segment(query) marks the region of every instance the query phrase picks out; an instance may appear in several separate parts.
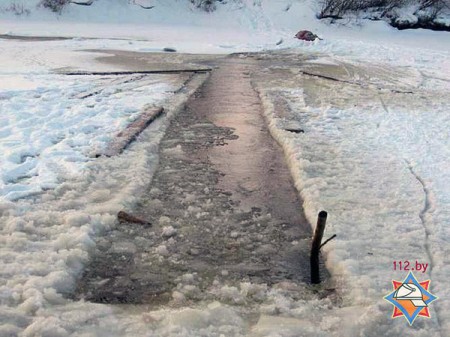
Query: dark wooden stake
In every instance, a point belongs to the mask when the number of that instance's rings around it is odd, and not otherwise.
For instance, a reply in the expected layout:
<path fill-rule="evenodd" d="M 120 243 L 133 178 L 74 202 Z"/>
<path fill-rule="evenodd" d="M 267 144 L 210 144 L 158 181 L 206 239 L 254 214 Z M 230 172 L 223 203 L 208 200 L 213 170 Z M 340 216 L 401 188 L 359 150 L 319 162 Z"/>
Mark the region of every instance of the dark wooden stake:
<path fill-rule="evenodd" d="M 310 257 L 311 277 L 311 284 L 319 284 L 320 282 L 319 258 L 319 254 L 324 231 L 325 229 L 327 217 L 327 211 L 321 211 L 318 216 L 317 226 L 316 227 L 314 233 L 312 244 Z"/>

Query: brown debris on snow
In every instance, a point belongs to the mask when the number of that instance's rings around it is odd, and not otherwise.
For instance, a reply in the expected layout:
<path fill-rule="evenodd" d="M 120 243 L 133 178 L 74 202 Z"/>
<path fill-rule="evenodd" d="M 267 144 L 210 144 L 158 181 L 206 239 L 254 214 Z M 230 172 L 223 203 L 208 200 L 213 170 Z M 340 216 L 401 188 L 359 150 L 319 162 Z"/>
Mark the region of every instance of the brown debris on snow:
<path fill-rule="evenodd" d="M 120 211 L 117 216 L 120 223 L 133 223 L 140 224 L 148 226 L 151 226 L 151 223 L 136 217 L 130 214 L 123 211 Z"/>
<path fill-rule="evenodd" d="M 315 41 L 316 39 L 323 40 L 315 34 L 310 31 L 306 30 L 301 30 L 294 36 L 298 39 L 308 41 Z"/>

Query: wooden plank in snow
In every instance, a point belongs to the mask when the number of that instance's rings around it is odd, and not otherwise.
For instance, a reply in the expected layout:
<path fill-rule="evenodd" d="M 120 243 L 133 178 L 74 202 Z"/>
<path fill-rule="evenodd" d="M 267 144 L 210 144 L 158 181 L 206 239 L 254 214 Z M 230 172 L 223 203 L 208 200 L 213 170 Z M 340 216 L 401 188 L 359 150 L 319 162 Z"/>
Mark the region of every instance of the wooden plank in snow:
<path fill-rule="evenodd" d="M 103 76 L 108 75 L 120 75 L 143 74 L 166 74 L 189 73 L 200 73 L 211 72 L 213 68 L 197 68 L 193 69 L 174 69 L 152 70 L 130 71 L 120 71 L 98 72 L 94 71 L 92 72 L 80 71 L 60 73 L 63 75 L 72 76 L 91 76 L 95 75 L 99 76 L 99 75 Z"/>
<path fill-rule="evenodd" d="M 108 157 L 116 156 L 122 153 L 139 135 L 143 130 L 164 112 L 164 107 L 150 107 L 152 108 L 145 109 L 139 117 L 135 121 L 131 123 L 122 131 L 117 134 L 112 142 L 103 154 Z"/>

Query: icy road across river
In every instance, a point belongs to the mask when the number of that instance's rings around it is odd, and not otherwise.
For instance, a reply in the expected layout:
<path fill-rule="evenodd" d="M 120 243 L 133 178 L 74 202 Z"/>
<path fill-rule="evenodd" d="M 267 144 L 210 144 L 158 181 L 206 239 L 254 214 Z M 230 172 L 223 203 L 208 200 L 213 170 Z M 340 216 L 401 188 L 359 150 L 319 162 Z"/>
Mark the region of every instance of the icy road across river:
<path fill-rule="evenodd" d="M 18 90 L 2 90 L 0 98 L 1 110 L 17 112 L 2 129 L 3 147 L 18 153 L 3 156 L 1 216 L 0 256 L 3 266 L 0 276 L 0 333 L 12 335 L 39 336 L 315 336 L 447 335 L 449 331 L 449 227 L 450 192 L 448 130 L 450 126 L 448 93 L 450 78 L 420 69 L 344 61 L 318 54 L 305 55 L 290 50 L 271 53 L 239 54 L 227 57 L 211 56 L 146 54 L 117 52 L 115 57 L 102 59 L 104 69 L 119 63 L 121 68 L 213 65 L 219 67 L 210 75 L 144 77 L 133 84 L 133 78 L 97 78 L 91 83 L 80 78 L 68 83 L 59 75 L 51 75 L 59 84 L 49 90 L 32 82 L 45 74 L 28 74 Z M 411 329 L 405 329 L 405 322 L 391 319 L 391 307 L 383 298 L 391 288 L 391 280 L 405 276 L 392 268 L 393 260 L 415 260 L 430 264 L 424 277 L 432 280 L 432 291 L 441 298 L 430 307 L 431 320 L 420 319 Z M 135 97 L 156 92 L 158 87 L 165 93 L 146 103 L 163 104 L 168 113 L 150 126 L 126 152 L 115 158 L 94 158 L 91 151 L 107 144 L 107 138 L 99 137 L 102 115 L 111 136 L 138 112 Z M 330 215 L 326 237 L 337 233 L 337 238 L 325 246 L 324 255 L 330 275 L 322 286 L 315 288 L 307 285 L 308 222 L 314 224 L 319 210 L 326 209 Z M 118 222 L 116 216 L 122 208 L 153 223 L 152 227 Z M 36 101 L 47 105 L 57 124 L 48 123 L 41 109 L 35 116 L 20 113 L 20 107 L 33 108 Z M 134 108 L 116 116 L 106 97 L 120 97 Z M 33 139 L 36 151 L 26 151 L 13 142 L 14 130 L 24 139 Z M 73 113 L 71 132 L 64 133 L 64 110 Z M 40 124 L 56 132 L 47 142 L 39 131 Z M 73 107 L 74 100 L 85 101 L 83 110 Z M 41 188 L 26 195 L 27 183 Z M 64 103 L 53 104 L 54 97 L 63 94 Z M 54 167 L 62 162 L 73 174 Z M 56 165 L 41 165 L 47 157 Z M 38 185 L 48 171 L 46 185 Z M 120 121 L 113 127 L 112 116 Z M 9 73 L 2 76 L 24 77 Z"/>
<path fill-rule="evenodd" d="M 171 299 L 174 291 L 181 297 L 202 299 L 204 291 L 220 279 L 233 285 L 244 280 L 269 285 L 283 281 L 308 282 L 308 252 L 311 228 L 303 216 L 301 203 L 295 189 L 281 149 L 270 135 L 265 123 L 259 98 L 251 85 L 251 75 L 257 68 L 257 61 L 230 57 L 217 63 L 218 67 L 172 122 L 161 144 L 158 168 L 136 211 L 138 215 L 154 224 L 151 228 L 144 228 L 140 225 L 122 224 L 102 238 L 97 245 L 99 253 L 88 267 L 81 287 L 86 299 L 109 303 L 152 303 L 152 297 L 159 295 Z M 176 286 L 187 275 L 192 284 L 186 287 Z M 192 288 L 198 282 L 201 286 Z"/>

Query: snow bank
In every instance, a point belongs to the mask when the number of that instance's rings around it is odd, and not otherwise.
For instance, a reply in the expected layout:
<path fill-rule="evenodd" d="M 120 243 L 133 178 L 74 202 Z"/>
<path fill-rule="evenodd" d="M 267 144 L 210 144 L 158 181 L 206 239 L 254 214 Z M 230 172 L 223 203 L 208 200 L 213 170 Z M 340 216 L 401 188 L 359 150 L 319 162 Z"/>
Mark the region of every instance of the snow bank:
<path fill-rule="evenodd" d="M 114 227 L 117 222 L 117 212 L 134 204 L 142 191 L 150 182 L 158 161 L 158 144 L 173 114 L 177 112 L 181 105 L 205 79 L 206 75 L 195 76 L 183 91 L 175 95 L 185 84 L 189 75 L 68 76 L 49 72 L 54 60 L 74 69 L 83 66 L 79 60 L 71 64 L 77 53 L 69 50 L 65 44 L 27 44 L 40 47 L 31 55 L 39 55 L 42 64 L 27 53 L 13 54 L 20 50 L 20 42 L 4 42 L 0 55 L 9 61 L 0 66 L 0 120 L 0 259 L 2 266 L 0 273 L 0 335 L 47 336 L 63 336 L 76 332 L 82 334 L 83 319 L 95 319 L 101 316 L 107 323 L 111 318 L 111 309 L 99 306 L 91 306 L 69 300 L 84 266 L 95 247 L 94 238 L 101 233 Z M 163 105 L 167 114 L 156 121 L 140 135 L 139 139 L 117 158 L 95 157 L 111 141 L 115 134 L 136 118 L 140 111 L 147 105 Z M 47 310 L 56 309 L 59 315 L 47 315 Z M 44 57 L 49 50 L 56 51 L 48 60 Z M 40 67 L 35 73 L 31 71 L 35 63 Z M 90 308 L 94 308 L 95 314 L 87 314 Z M 93 54 L 79 57 L 84 61 Z M 14 62 L 19 68 L 8 68 Z M 71 56 L 64 61 L 64 52 Z M 91 60 L 86 66 L 96 64 Z"/>
<path fill-rule="evenodd" d="M 180 86 L 170 85 L 175 76 L 164 76 L 72 76 L 56 75 L 20 76 L 8 81 L 11 76 L 0 76 L 2 87 L 0 106 L 1 115 L 0 140 L 0 198 L 11 201 L 38 193 L 57 186 L 62 181 L 73 179 L 81 174 L 87 162 L 92 161 L 96 154 L 101 154 L 117 133 L 136 118 L 145 104 L 158 105 Z M 19 87 L 18 83 L 27 80 L 26 87 Z"/>
<path fill-rule="evenodd" d="M 304 208 L 310 223 L 315 224 L 318 212 L 323 209 L 330 213 L 326 237 L 336 233 L 338 239 L 324 247 L 327 266 L 343 291 L 345 303 L 360 306 L 360 314 L 372 316 L 372 311 L 389 312 L 382 299 L 391 289 L 391 280 L 402 280 L 406 275 L 404 271 L 394 271 L 393 261 L 422 261 L 430 265 L 428 272 L 417 277 L 432 280 L 432 290 L 441 298 L 440 303 L 433 304 L 431 321 L 423 322 L 418 331 L 409 331 L 411 336 L 424 332 L 438 334 L 440 323 L 444 336 L 449 328 L 446 322 L 449 307 L 447 281 L 450 276 L 446 267 L 449 263 L 448 234 L 450 193 L 447 187 L 450 177 L 445 168 L 450 167 L 446 130 L 450 123 L 448 115 L 449 103 L 444 94 L 449 88 L 448 81 L 433 79 L 418 81 L 414 70 L 403 80 L 415 94 L 394 93 L 388 89 L 398 79 L 396 74 L 389 75 L 378 73 L 378 78 L 369 77 L 372 69 L 381 65 L 357 63 L 361 71 L 352 70 L 352 64 L 341 65 L 347 72 L 333 74 L 333 67 L 326 58 L 324 63 L 320 59 L 304 65 L 300 70 L 285 68 L 291 74 L 281 82 L 274 76 L 260 75 L 255 81 L 265 106 L 271 132 L 283 147 L 298 189 L 304 201 Z M 346 84 L 300 74 L 302 70 L 319 74 L 321 69 L 328 69 L 326 74 L 351 82 Z M 373 321 L 382 320 L 381 329 L 400 329 L 404 322 L 397 320 L 389 322 L 376 313 Z M 296 134 L 284 131 L 293 125 L 302 129 L 304 133 Z M 384 69 L 389 69 L 390 64 L 384 64 Z M 367 79 L 360 78 L 365 72 Z M 397 89 L 406 87 L 395 85 Z"/>
<path fill-rule="evenodd" d="M 226 53 L 272 49 L 279 49 L 304 46 L 293 36 L 300 30 L 309 29 L 338 48 L 350 40 L 355 48 L 363 42 L 375 43 L 379 45 L 405 45 L 416 48 L 444 50 L 450 50 L 450 43 L 447 32 L 436 32 L 423 30 L 399 31 L 382 21 L 354 22 L 331 24 L 315 19 L 318 8 L 317 2 L 312 0 L 300 1 L 285 0 L 275 1 L 264 0 L 258 1 L 247 0 L 233 1 L 218 5 L 216 12 L 208 13 L 193 9 L 188 1 L 171 0 L 151 2 L 155 7 L 149 11 L 123 1 L 115 1 L 99 0 L 89 7 L 70 4 L 60 16 L 43 9 L 32 10 L 31 14 L 17 17 L 9 12 L 0 13 L 0 34 L 35 36 L 61 36 L 83 38 L 125 39 L 133 40 L 133 47 L 123 43 L 119 48 L 146 51 L 159 51 L 166 47 L 174 47 L 179 52 L 202 53 Z M 1 0 L 0 4 L 8 4 L 11 0 Z M 36 8 L 30 3 L 27 7 Z"/>
<path fill-rule="evenodd" d="M 3 199 L 0 203 L 2 229 L 0 231 L 0 257 L 3 266 L 0 275 L 0 310 L 5 320 L 0 319 L 0 335 L 15 334 L 22 331 L 24 336 L 65 336 L 70 331 L 82 334 L 83 319 L 89 320 L 103 318 L 107 321 L 112 319 L 110 309 L 105 307 L 73 302 L 66 298 L 74 291 L 75 283 L 95 246 L 93 239 L 100 233 L 114 227 L 117 222 L 116 213 L 124 208 L 132 207 L 138 199 L 141 192 L 149 183 L 157 164 L 158 154 L 158 144 L 170 119 L 166 118 L 155 122 L 141 134 L 139 140 L 118 158 L 100 158 L 82 163 L 85 166 L 65 181 L 56 185 L 54 190 L 47 191 L 38 198 L 17 200 L 13 203 Z M 205 78 L 202 74 L 185 93 L 163 102 L 169 117 L 179 109 L 181 104 Z M 58 314 L 48 315 L 47 310 L 57 310 Z M 106 326 L 101 329 L 102 333 L 109 331 Z M 60 157 L 58 162 L 64 162 L 64 157 Z M 90 333 L 99 327 L 91 328 Z M 92 314 L 86 314 L 93 308 Z"/>

